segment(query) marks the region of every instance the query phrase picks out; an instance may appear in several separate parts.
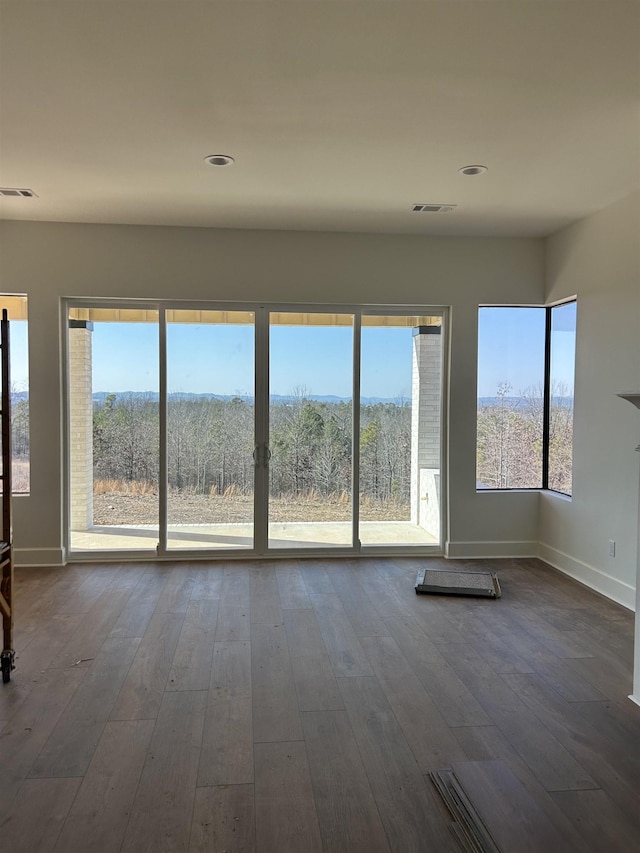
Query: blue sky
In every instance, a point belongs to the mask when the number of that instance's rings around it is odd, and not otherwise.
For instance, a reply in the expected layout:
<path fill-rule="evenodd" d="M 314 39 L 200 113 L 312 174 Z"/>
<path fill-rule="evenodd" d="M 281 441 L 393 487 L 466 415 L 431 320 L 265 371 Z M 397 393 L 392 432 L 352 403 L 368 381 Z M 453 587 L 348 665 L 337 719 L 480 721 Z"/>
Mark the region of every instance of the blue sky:
<path fill-rule="evenodd" d="M 499 384 L 506 381 L 511 387 L 510 396 L 517 396 L 524 391 L 542 386 L 544 370 L 545 310 L 540 308 L 527 308 L 485 307 L 479 311 L 478 340 L 478 397 L 494 397 Z M 569 394 L 573 393 L 576 307 L 575 302 L 558 307 L 553 313 L 551 349 L 552 380 L 565 384 Z"/>
<path fill-rule="evenodd" d="M 173 324 L 168 327 L 167 339 L 169 391 L 228 394 L 253 394 L 254 330 L 247 325 L 207 326 Z M 270 390 L 272 394 L 289 395 L 297 388 L 304 388 L 308 394 L 350 398 L 352 393 L 353 333 L 350 327 L 314 327 L 276 326 L 271 329 Z M 93 335 L 93 386 L 95 391 L 145 391 L 158 389 L 158 333 L 155 325 L 134 323 L 106 324 L 95 323 Z M 363 396 L 409 398 L 411 389 L 412 329 L 363 329 L 362 349 L 363 363 L 361 388 Z"/>
<path fill-rule="evenodd" d="M 11 360 L 10 366 L 11 374 L 11 383 L 14 389 L 18 391 L 28 391 L 28 372 L 27 368 L 28 356 L 28 346 L 27 321 L 21 320 L 12 320 L 10 323 L 10 338 Z"/>
<path fill-rule="evenodd" d="M 544 368 L 545 312 L 538 309 L 484 308 L 479 311 L 478 336 L 478 397 L 494 397 L 499 384 L 506 381 L 511 387 L 509 396 L 516 396 L 527 388 L 542 384 Z"/>
<path fill-rule="evenodd" d="M 254 341 L 252 327 L 239 325 L 219 326 L 170 324 L 167 337 L 169 390 L 199 393 L 251 394 L 253 390 Z M 304 388 L 308 394 L 351 397 L 352 353 L 352 330 L 348 327 L 273 326 L 270 333 L 270 389 L 272 394 L 289 395 L 297 388 Z M 484 308 L 480 311 L 478 332 L 479 358 L 478 395 L 484 397 L 495 396 L 499 383 L 509 382 L 512 397 L 540 385 L 543 377 L 545 312 L 541 309 L 503 308 Z M 94 390 L 99 391 L 158 390 L 157 348 L 157 328 L 151 324 L 96 324 L 93 340 Z M 364 397 L 411 398 L 412 330 L 404 328 L 363 327 L 361 392 Z M 575 344 L 575 302 L 555 311 L 552 335 L 552 376 L 573 389 L 573 352 Z"/>
<path fill-rule="evenodd" d="M 167 337 L 169 390 L 199 393 L 253 394 L 254 337 L 252 326 L 170 324 Z M 270 379 L 272 394 L 290 395 L 298 386 L 310 394 L 351 398 L 352 352 L 352 331 L 350 327 L 273 326 L 270 335 L 271 358 Z M 509 382 L 512 397 L 541 383 L 544 363 L 544 310 L 536 308 L 485 308 L 480 310 L 478 334 L 479 357 L 478 396 L 493 397 L 500 382 Z M 95 391 L 158 391 L 158 327 L 151 323 L 95 323 L 93 337 L 93 386 Z M 411 398 L 412 329 L 363 327 L 361 392 L 364 397 Z M 576 310 L 574 302 L 553 311 L 552 346 L 552 377 L 565 384 L 572 393 Z M 26 390 L 27 323 L 19 321 L 11 322 L 12 384 L 18 390 Z"/>

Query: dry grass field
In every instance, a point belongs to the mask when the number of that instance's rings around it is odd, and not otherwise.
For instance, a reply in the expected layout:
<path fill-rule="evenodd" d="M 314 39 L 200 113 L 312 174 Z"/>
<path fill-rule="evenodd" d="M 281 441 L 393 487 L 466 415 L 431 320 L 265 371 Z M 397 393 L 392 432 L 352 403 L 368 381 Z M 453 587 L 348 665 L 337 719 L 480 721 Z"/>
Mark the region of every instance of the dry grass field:
<path fill-rule="evenodd" d="M 95 525 L 140 524 L 158 523 L 158 494 L 149 484 L 126 484 L 115 481 L 97 481 L 94 490 L 93 516 Z M 222 495 L 214 493 L 207 496 L 191 494 L 183 491 L 171 490 L 168 499 L 169 521 L 178 524 L 245 523 L 253 519 L 253 494 L 242 494 L 231 488 Z M 270 498 L 269 519 L 276 522 L 318 522 L 351 521 L 351 501 L 347 494 L 323 496 L 313 491 L 303 495 Z M 410 520 L 410 507 L 408 502 L 394 501 L 374 501 L 364 496 L 361 499 L 361 519 L 367 521 L 391 521 Z"/>

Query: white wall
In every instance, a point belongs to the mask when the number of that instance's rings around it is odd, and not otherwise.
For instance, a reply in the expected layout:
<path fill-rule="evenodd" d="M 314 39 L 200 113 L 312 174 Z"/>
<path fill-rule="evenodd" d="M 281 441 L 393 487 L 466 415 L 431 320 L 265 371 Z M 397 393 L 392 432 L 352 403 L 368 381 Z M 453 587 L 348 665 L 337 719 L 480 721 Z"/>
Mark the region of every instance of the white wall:
<path fill-rule="evenodd" d="M 486 238 L 425 238 L 412 236 L 242 231 L 152 227 L 0 222 L 0 291 L 29 294 L 32 450 L 31 496 L 14 500 L 15 543 L 19 560 L 28 563 L 57 563 L 63 558 L 61 501 L 63 469 L 61 430 L 62 412 L 59 301 L 62 296 L 139 297 L 263 301 L 452 305 L 449 460 L 450 512 L 449 550 L 451 554 L 533 554 L 537 543 L 538 503 L 537 494 L 475 494 L 477 307 L 479 303 L 539 303 L 543 300 L 544 244 L 541 240 Z"/>
<path fill-rule="evenodd" d="M 578 294 L 574 435 L 573 500 L 566 501 L 548 494 L 540 497 L 540 556 L 586 583 L 631 608 L 635 604 L 638 515 L 638 473 L 640 454 L 633 452 L 640 439 L 640 413 L 627 402 L 615 397 L 617 391 L 640 390 L 640 193 L 636 193 L 563 230 L 547 240 L 547 299 L 551 301 Z M 608 555 L 608 540 L 616 540 L 615 558 Z"/>

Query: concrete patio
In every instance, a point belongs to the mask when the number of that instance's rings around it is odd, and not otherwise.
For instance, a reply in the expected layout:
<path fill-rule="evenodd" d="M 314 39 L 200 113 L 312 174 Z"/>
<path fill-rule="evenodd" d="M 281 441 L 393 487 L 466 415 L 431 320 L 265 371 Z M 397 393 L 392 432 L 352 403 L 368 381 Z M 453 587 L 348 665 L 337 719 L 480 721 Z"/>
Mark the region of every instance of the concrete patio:
<path fill-rule="evenodd" d="M 199 524 L 169 525 L 168 549 L 180 550 L 253 549 L 253 532 L 251 523 L 233 524 Z M 350 547 L 352 531 L 351 522 L 301 522 L 281 523 L 269 524 L 269 548 L 309 548 Z M 158 527 L 153 525 L 103 525 L 92 527 L 85 531 L 71 531 L 70 546 L 72 551 L 143 550 L 155 550 L 158 542 Z M 363 545 L 437 545 L 437 539 L 426 530 L 408 521 L 376 521 L 360 523 L 360 538 Z"/>

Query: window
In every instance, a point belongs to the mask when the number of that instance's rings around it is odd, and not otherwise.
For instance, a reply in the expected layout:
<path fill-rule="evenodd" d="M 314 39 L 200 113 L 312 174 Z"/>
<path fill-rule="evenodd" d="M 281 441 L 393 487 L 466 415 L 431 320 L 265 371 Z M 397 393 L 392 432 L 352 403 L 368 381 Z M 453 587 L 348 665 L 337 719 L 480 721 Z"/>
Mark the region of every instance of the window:
<path fill-rule="evenodd" d="M 441 472 L 446 313 L 442 310 L 359 306 L 337 311 L 334 306 L 265 305 L 128 301 L 67 300 L 67 453 L 68 541 L 71 552 L 143 550 L 160 554 L 246 551 L 261 554 L 294 549 L 303 552 L 341 548 L 346 553 L 368 548 L 437 548 L 440 544 L 445 487 Z"/>
<path fill-rule="evenodd" d="M 570 495 L 572 490 L 573 398 L 575 355 L 576 301 L 546 307 L 483 307 L 479 309 L 478 352 L 477 489 L 550 489 Z"/>
<path fill-rule="evenodd" d="M 548 451 L 547 488 L 570 495 L 572 491 L 573 408 L 576 334 L 576 301 L 550 307 L 549 355 L 548 426 Z"/>
<path fill-rule="evenodd" d="M 27 299 L 25 295 L 0 294 L 0 310 L 7 309 L 10 325 L 10 358 L 12 445 L 12 482 L 14 494 L 28 494 L 30 489 L 30 458 L 29 399 L 28 345 L 28 320 Z"/>

